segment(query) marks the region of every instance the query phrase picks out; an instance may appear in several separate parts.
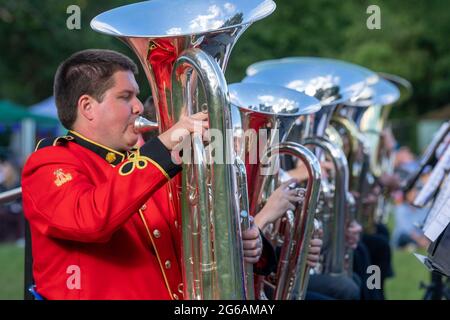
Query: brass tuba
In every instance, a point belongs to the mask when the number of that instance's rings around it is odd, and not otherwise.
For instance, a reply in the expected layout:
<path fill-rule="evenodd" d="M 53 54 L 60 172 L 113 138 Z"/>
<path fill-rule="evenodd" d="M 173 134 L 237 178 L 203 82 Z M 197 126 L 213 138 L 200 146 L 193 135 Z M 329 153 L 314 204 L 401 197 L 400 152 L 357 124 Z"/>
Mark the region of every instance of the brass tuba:
<path fill-rule="evenodd" d="M 397 76 L 384 74 L 380 74 L 381 77 L 378 83 L 368 88 L 367 99 L 362 103 L 369 104 L 369 106 L 359 119 L 355 120 L 364 138 L 365 146 L 368 152 L 368 171 L 362 189 L 371 189 L 375 184 L 376 179 L 380 178 L 383 173 L 392 174 L 394 169 L 394 160 L 395 154 L 391 150 L 387 150 L 383 142 L 382 132 L 388 127 L 386 123 L 390 112 L 394 104 L 400 99 L 404 100 L 408 98 L 412 91 L 410 82 Z M 369 233 L 374 233 L 376 224 L 382 222 L 386 224 L 389 212 L 388 203 L 384 195 L 379 195 L 377 202 L 373 206 L 369 206 L 367 212 L 359 211 L 359 215 L 362 220 L 365 231 Z"/>
<path fill-rule="evenodd" d="M 302 205 L 298 205 L 295 211 L 286 213 L 286 223 L 284 227 L 284 233 L 280 235 L 281 243 L 281 252 L 277 269 L 275 290 L 273 298 L 279 300 L 300 299 L 304 298 L 308 281 L 309 271 L 306 259 L 314 225 L 313 223 L 320 189 L 320 180 L 321 172 L 318 160 L 308 149 L 296 143 L 286 141 L 296 119 L 300 116 L 311 114 L 320 110 L 320 105 L 317 99 L 283 87 L 263 84 L 243 83 L 229 85 L 231 103 L 233 107 L 233 127 L 235 142 L 236 156 L 244 161 L 246 166 L 250 214 L 255 215 L 261 210 L 267 199 L 274 190 L 278 182 L 279 155 L 290 154 L 304 163 L 308 171 L 308 175 L 305 198 Z"/>
<path fill-rule="evenodd" d="M 356 213 L 357 220 L 361 223 L 366 233 L 374 233 L 376 224 L 381 221 L 386 210 L 385 197 L 379 196 L 376 204 L 366 204 L 364 200 L 373 190 L 375 186 L 376 178 L 380 177 L 382 172 L 393 173 L 393 153 L 388 154 L 385 148 L 382 148 L 381 137 L 390 108 L 400 97 L 400 90 L 388 81 L 381 78 L 378 82 L 368 87 L 354 100 L 339 106 L 332 119 L 332 125 L 336 127 L 346 143 L 345 148 L 351 174 L 350 189 L 354 194 L 358 194 L 357 200 Z"/>
<path fill-rule="evenodd" d="M 350 204 L 353 204 L 353 199 L 348 191 L 348 185 L 349 177 L 347 160 L 342 150 L 336 147 L 325 138 L 325 131 L 336 108 L 340 103 L 355 100 L 368 84 L 376 83 L 378 76 L 369 70 L 352 64 L 330 59 L 304 57 L 306 58 L 287 58 L 258 62 L 247 68 L 247 77 L 242 81 L 256 83 L 269 83 L 279 85 L 299 91 L 318 98 L 321 102 L 322 107 L 320 111 L 307 116 L 307 121 L 303 121 L 295 132 L 289 137 L 289 141 L 296 141 L 302 144 L 313 146 L 316 155 L 321 162 L 326 154 L 331 157 L 336 169 L 335 179 L 328 180 L 322 179 L 322 191 L 319 206 L 324 228 L 323 267 L 322 272 L 333 274 L 349 273 L 349 254 L 346 248 L 344 235 L 346 224 L 352 217 L 348 215 L 351 211 Z"/>
<path fill-rule="evenodd" d="M 233 0 L 174 0 L 170 1 L 154 0 L 124 6 L 103 13 L 91 20 L 91 27 L 96 31 L 117 37 L 129 45 L 139 58 L 151 86 L 160 132 L 164 132 L 174 124 L 182 114 L 191 114 L 201 111 L 208 111 L 210 128 L 224 132 L 231 127 L 231 114 L 227 86 L 224 73 L 231 51 L 237 40 L 252 23 L 269 15 L 276 9 L 273 0 L 248 0 L 244 2 Z M 226 151 L 212 163 L 207 162 L 212 157 L 211 150 L 204 147 L 202 138 L 193 135 L 191 158 L 196 159 L 195 164 L 183 163 L 182 176 L 172 179 L 167 186 L 174 211 L 182 214 L 183 258 L 182 262 L 184 299 L 244 299 L 253 297 L 251 280 L 247 279 L 242 255 L 241 224 L 241 214 L 245 214 L 246 208 L 240 208 L 241 202 L 237 196 L 235 166 L 227 162 L 233 142 L 223 136 L 222 143 Z"/>

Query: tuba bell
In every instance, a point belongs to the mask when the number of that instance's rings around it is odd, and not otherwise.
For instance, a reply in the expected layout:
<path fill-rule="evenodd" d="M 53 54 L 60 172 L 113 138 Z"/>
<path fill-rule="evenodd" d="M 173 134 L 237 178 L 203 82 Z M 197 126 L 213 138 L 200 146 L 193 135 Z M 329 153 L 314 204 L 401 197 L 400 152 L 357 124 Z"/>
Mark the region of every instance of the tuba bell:
<path fill-rule="evenodd" d="M 269 15 L 276 9 L 273 0 L 249 0 L 244 3 L 236 0 L 176 0 L 170 1 L 154 0 L 124 6 L 100 14 L 91 21 L 91 27 L 98 32 L 117 37 L 129 45 L 139 58 L 151 86 L 160 132 L 167 130 L 184 114 L 191 114 L 206 110 L 209 115 L 209 127 L 224 132 L 230 128 L 230 106 L 224 73 L 231 51 L 237 40 L 252 23 Z M 166 186 L 174 212 L 182 214 L 182 247 L 183 291 L 185 299 L 239 299 L 252 298 L 252 285 L 245 275 L 246 267 L 243 262 L 240 214 L 245 211 L 236 195 L 237 178 L 233 164 L 226 162 L 233 143 L 224 136 L 222 142 L 226 152 L 211 165 L 207 160 L 211 158 L 210 149 L 206 149 L 201 138 L 193 135 L 191 158 L 196 159 L 195 164 L 183 163 L 183 174 L 171 180 Z"/>

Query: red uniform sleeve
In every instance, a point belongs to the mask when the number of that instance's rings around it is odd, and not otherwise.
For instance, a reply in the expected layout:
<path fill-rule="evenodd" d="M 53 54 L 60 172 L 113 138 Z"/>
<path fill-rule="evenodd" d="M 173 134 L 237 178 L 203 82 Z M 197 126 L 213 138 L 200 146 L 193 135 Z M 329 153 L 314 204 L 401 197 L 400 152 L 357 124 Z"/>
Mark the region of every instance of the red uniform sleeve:
<path fill-rule="evenodd" d="M 25 165 L 22 178 L 23 198 L 25 213 L 32 226 L 45 235 L 59 238 L 84 242 L 104 242 L 144 204 L 154 192 L 180 171 L 181 167 L 174 164 L 171 160 L 169 151 L 163 146 L 159 139 L 155 138 L 147 143 L 137 152 L 115 167 L 111 167 L 105 162 L 106 166 L 90 167 L 75 154 L 65 146 L 56 146 L 40 149 L 31 156 Z M 98 167 L 105 167 L 104 172 L 98 172 Z M 103 161 L 99 156 L 99 161 Z"/>

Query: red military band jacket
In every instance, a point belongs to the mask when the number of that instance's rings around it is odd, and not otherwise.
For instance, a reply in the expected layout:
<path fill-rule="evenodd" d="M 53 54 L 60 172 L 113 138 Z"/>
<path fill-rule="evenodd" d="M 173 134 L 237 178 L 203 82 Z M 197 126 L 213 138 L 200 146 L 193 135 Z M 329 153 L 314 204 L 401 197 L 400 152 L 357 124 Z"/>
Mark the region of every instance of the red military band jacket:
<path fill-rule="evenodd" d="M 138 150 L 124 154 L 95 143 L 75 132 L 70 132 L 67 136 L 44 141 L 30 157 L 25 165 L 22 178 L 24 211 L 30 225 L 32 239 L 33 273 L 37 292 L 47 299 L 182 299 L 180 258 L 180 217 L 176 216 L 170 201 L 167 181 L 182 169 L 171 161 L 170 153 L 157 138 L 150 140 Z"/>

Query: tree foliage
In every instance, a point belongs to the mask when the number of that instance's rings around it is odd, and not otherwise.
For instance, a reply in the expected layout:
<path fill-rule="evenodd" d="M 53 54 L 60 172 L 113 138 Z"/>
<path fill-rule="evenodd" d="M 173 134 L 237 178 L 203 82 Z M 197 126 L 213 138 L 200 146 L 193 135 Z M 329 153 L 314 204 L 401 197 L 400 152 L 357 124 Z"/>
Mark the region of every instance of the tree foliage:
<path fill-rule="evenodd" d="M 291 56 L 317 56 L 337 58 L 360 64 L 374 70 L 397 74 L 413 82 L 414 94 L 406 108 L 397 108 L 397 116 L 416 116 L 446 104 L 450 99 L 450 43 L 446 37 L 450 32 L 450 5 L 447 1 L 435 0 L 340 0 L 277 0 L 277 9 L 271 16 L 252 25 L 238 42 L 232 54 L 226 75 L 229 82 L 239 81 L 244 76 L 246 67 L 255 61 Z M 136 59 L 129 49 L 116 39 L 96 33 L 90 29 L 89 22 L 94 16 L 108 9 L 132 2 L 123 0 L 96 1 L 80 0 L 49 0 L 45 1 L 11 0 L 0 4 L 0 35 L 2 46 L 0 53 L 0 98 L 27 105 L 38 102 L 51 94 L 54 73 L 59 63 L 72 53 L 85 48 L 108 48 L 118 50 Z M 369 15 L 365 11 L 370 4 L 377 4 L 381 10 L 381 30 L 369 30 L 365 24 Z M 81 8 L 81 30 L 70 30 L 66 27 L 67 7 L 74 4 Z M 149 89 L 143 75 L 140 75 L 141 90 L 147 95 Z"/>

